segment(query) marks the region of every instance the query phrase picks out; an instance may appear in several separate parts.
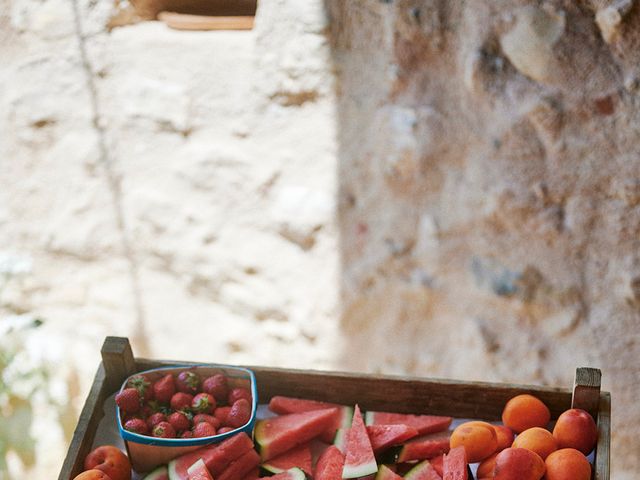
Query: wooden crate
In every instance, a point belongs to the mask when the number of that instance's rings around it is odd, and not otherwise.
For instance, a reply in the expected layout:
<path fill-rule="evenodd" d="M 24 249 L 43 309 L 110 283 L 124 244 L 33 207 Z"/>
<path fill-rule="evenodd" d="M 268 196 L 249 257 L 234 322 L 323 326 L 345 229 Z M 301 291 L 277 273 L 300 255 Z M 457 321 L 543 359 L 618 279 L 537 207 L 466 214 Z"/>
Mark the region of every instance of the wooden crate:
<path fill-rule="evenodd" d="M 594 480 L 610 480 L 610 393 L 600 391 L 600 371 L 592 368 L 577 368 L 573 389 L 481 382 L 464 382 L 416 377 L 386 376 L 336 372 L 296 370 L 248 366 L 256 375 L 259 402 L 266 403 L 273 395 L 286 395 L 352 405 L 357 403 L 365 410 L 395 411 L 405 413 L 443 415 L 464 418 L 474 418 L 492 421 L 500 420 L 503 407 L 507 400 L 518 394 L 529 393 L 538 397 L 550 408 L 553 419 L 571 407 L 586 409 L 597 419 L 598 439 L 595 457 Z M 194 362 L 149 360 L 134 357 L 127 338 L 107 337 L 101 350 L 102 359 L 80 417 L 58 479 L 69 480 L 81 472 L 84 458 L 90 451 L 103 411 L 102 407 L 106 398 L 118 390 L 125 378 L 136 372 L 158 367 L 179 364 L 187 365 Z"/>

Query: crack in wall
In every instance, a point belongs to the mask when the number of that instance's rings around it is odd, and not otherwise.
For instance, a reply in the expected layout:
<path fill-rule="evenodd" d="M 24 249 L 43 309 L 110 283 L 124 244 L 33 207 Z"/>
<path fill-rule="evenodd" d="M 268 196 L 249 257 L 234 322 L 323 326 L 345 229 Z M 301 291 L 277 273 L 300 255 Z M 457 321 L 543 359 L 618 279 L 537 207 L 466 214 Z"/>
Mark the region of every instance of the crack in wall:
<path fill-rule="evenodd" d="M 149 356 L 149 345 L 146 333 L 146 320 L 140 284 L 139 268 L 129 236 L 124 214 L 121 185 L 113 166 L 106 140 L 106 131 L 101 118 L 97 88 L 92 67 L 87 52 L 86 37 L 83 35 L 80 8 L 78 0 L 70 0 L 72 6 L 75 35 L 77 39 L 80 58 L 83 70 L 84 70 L 92 115 L 92 125 L 96 132 L 98 139 L 99 163 L 103 166 L 108 189 L 111 194 L 111 202 L 124 256 L 128 265 L 128 271 L 134 303 L 135 322 L 132 339 L 136 346 L 136 351 L 143 356 Z"/>

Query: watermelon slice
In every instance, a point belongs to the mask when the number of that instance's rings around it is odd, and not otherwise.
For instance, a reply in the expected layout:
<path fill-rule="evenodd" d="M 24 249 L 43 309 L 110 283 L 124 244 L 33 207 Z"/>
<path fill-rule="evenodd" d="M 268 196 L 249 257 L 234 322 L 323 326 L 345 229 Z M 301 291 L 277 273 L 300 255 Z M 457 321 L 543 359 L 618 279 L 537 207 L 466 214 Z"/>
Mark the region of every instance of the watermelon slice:
<path fill-rule="evenodd" d="M 240 433 L 226 439 L 222 442 L 218 444 L 204 447 L 185 454 L 171 461 L 168 466 L 169 480 L 188 480 L 188 476 L 187 469 L 199 459 L 202 458 L 206 466 L 213 476 L 216 476 L 223 470 L 233 461 L 249 450 L 253 450 L 253 441 L 244 433 Z"/>
<path fill-rule="evenodd" d="M 260 464 L 260 456 L 255 450 L 251 449 L 243 454 L 242 456 L 230 463 L 228 467 L 223 472 L 216 476 L 216 480 L 236 480 L 242 478 Z"/>
<path fill-rule="evenodd" d="M 246 475 L 245 476 L 242 480 L 257 480 L 259 477 L 259 468 L 254 468 Z"/>
<path fill-rule="evenodd" d="M 271 480 L 306 480 L 305 473 L 301 469 L 297 468 L 293 468 L 268 478 Z"/>
<path fill-rule="evenodd" d="M 207 470 L 204 460 L 200 459 L 188 468 L 188 480 L 213 480 L 208 469 Z"/>
<path fill-rule="evenodd" d="M 374 453 L 378 454 L 390 446 L 402 443 L 409 439 L 418 435 L 418 431 L 415 429 L 406 425 L 400 424 L 396 425 L 371 425 L 366 427 Z"/>
<path fill-rule="evenodd" d="M 311 475 L 312 471 L 312 457 L 309 443 L 294 448 L 262 464 L 262 468 L 271 473 L 280 473 L 292 468 L 297 467 L 303 470 L 306 474 Z"/>
<path fill-rule="evenodd" d="M 436 457 L 433 457 L 435 458 L 429 460 L 429 461 L 441 478 L 443 475 L 443 469 L 444 455 L 440 455 Z"/>
<path fill-rule="evenodd" d="M 428 460 L 424 460 L 411 469 L 404 477 L 407 480 L 443 480 Z"/>
<path fill-rule="evenodd" d="M 319 458 L 316 464 L 316 467 L 314 475 L 314 480 L 342 480 L 342 474 L 345 458 L 343 454 L 336 446 L 332 445 L 325 450 Z"/>
<path fill-rule="evenodd" d="M 381 465 L 376 476 L 375 475 L 375 480 L 400 480 L 403 478 L 385 465 Z"/>
<path fill-rule="evenodd" d="M 167 465 L 162 465 L 154 470 L 143 477 L 143 480 L 169 480 Z"/>
<path fill-rule="evenodd" d="M 430 459 L 448 452 L 450 448 L 450 432 L 442 432 L 438 433 L 421 436 L 408 441 L 403 445 L 392 450 L 389 454 L 393 455 L 393 459 L 397 462 L 407 462 L 417 460 L 421 460 Z"/>
<path fill-rule="evenodd" d="M 448 429 L 452 421 L 452 417 L 424 415 L 415 415 L 383 412 L 367 411 L 365 417 L 366 425 L 378 425 L 403 424 L 415 428 L 420 435 L 442 431 Z"/>
<path fill-rule="evenodd" d="M 337 429 L 342 428 L 348 428 L 351 423 L 353 415 L 353 407 L 346 406 L 332 403 L 282 396 L 275 396 L 270 400 L 268 408 L 273 412 L 279 414 L 303 413 L 310 411 L 331 408 L 338 408 L 339 413 L 334 424 L 324 432 L 320 437 L 325 443 L 332 443 Z"/>
<path fill-rule="evenodd" d="M 348 431 L 346 440 L 345 455 L 345 462 L 342 475 L 343 479 L 357 478 L 376 473 L 378 469 L 372 447 L 358 406 L 356 405 L 351 427 Z"/>
<path fill-rule="evenodd" d="M 443 469 L 443 480 L 468 480 L 468 469 L 466 453 L 463 446 L 452 448 L 449 453 L 444 456 Z"/>
<path fill-rule="evenodd" d="M 335 434 L 333 445 L 337 447 L 344 455 L 345 452 L 346 441 L 348 430 L 350 429 L 346 428 L 341 428 L 336 431 L 336 436 Z"/>
<path fill-rule="evenodd" d="M 300 444 L 305 443 L 324 432 L 333 424 L 338 413 L 338 409 L 333 408 L 329 409 L 306 412 L 289 414 L 261 420 L 256 423 L 255 432 L 255 439 L 263 461 L 269 460 Z"/>

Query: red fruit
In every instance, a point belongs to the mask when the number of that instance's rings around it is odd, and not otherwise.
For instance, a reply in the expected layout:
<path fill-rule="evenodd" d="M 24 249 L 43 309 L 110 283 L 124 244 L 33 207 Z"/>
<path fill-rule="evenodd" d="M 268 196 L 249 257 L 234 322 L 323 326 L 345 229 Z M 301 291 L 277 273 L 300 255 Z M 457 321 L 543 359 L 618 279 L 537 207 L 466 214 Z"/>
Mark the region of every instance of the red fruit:
<path fill-rule="evenodd" d="M 202 388 L 203 392 L 213 395 L 216 400 L 220 403 L 224 403 L 227 399 L 229 391 L 228 386 L 227 378 L 222 374 L 217 374 L 207 378 L 203 381 Z"/>
<path fill-rule="evenodd" d="M 193 424 L 195 425 L 202 422 L 210 423 L 214 428 L 218 428 L 220 425 L 220 420 L 215 417 L 211 415 L 205 414 L 198 414 L 193 417 Z"/>
<path fill-rule="evenodd" d="M 151 400 L 153 396 L 153 392 L 149 381 L 145 376 L 141 375 L 135 375 L 130 377 L 126 384 L 127 388 L 135 388 L 138 392 L 142 401 L 147 401 Z"/>
<path fill-rule="evenodd" d="M 216 435 L 216 429 L 210 424 L 206 422 L 201 422 L 194 426 L 193 431 L 193 437 L 206 437 Z"/>
<path fill-rule="evenodd" d="M 142 418 L 147 418 L 151 416 L 154 412 L 150 405 L 146 404 L 144 404 L 141 408 L 139 412 Z"/>
<path fill-rule="evenodd" d="M 231 409 L 231 407 L 227 406 L 223 407 L 220 407 L 216 408 L 214 412 L 214 416 L 218 419 L 221 425 L 226 426 L 227 422 L 227 418 L 228 414 Z"/>
<path fill-rule="evenodd" d="M 224 426 L 226 427 L 222 427 L 216 432 L 219 434 L 228 433 L 226 432 L 234 431 L 235 429 L 235 428 Z"/>
<path fill-rule="evenodd" d="M 229 393 L 228 398 L 228 405 L 232 405 L 238 400 L 242 398 L 246 399 L 250 404 L 252 399 L 250 391 L 245 388 L 240 387 L 232 389 Z"/>
<path fill-rule="evenodd" d="M 239 398 L 232 406 L 227 416 L 226 425 L 236 428 L 240 427 L 244 425 L 250 420 L 251 414 L 251 407 L 248 401 L 243 398 Z"/>
<path fill-rule="evenodd" d="M 200 387 L 201 381 L 199 376 L 195 372 L 189 371 L 183 371 L 179 373 L 176 382 L 176 384 L 178 391 L 194 395 L 194 394 L 198 393 Z"/>
<path fill-rule="evenodd" d="M 126 388 L 118 393 L 115 398 L 116 403 L 120 409 L 121 409 L 126 413 L 134 413 L 139 410 L 141 405 L 140 398 L 138 391 L 134 388 Z"/>
<path fill-rule="evenodd" d="M 192 399 L 191 407 L 194 412 L 203 413 L 207 414 L 212 412 L 216 407 L 216 401 L 214 397 L 210 394 L 206 393 L 199 393 Z"/>
<path fill-rule="evenodd" d="M 193 396 L 187 393 L 181 392 L 177 392 L 171 397 L 170 404 L 172 409 L 178 411 L 188 411 L 190 408 L 193 400 Z"/>
<path fill-rule="evenodd" d="M 129 431 L 143 435 L 147 435 L 149 431 L 149 428 L 147 424 L 143 419 L 139 418 L 132 418 L 127 420 L 124 425 L 124 429 Z"/>
<path fill-rule="evenodd" d="M 168 421 L 174 428 L 177 431 L 189 430 L 191 427 L 191 423 L 188 417 L 182 412 L 174 412 L 168 416 Z"/>
<path fill-rule="evenodd" d="M 127 456 L 121 450 L 114 446 L 108 445 L 103 445 L 90 452 L 85 459 L 84 464 L 84 469 L 89 470 L 96 469 L 104 472 L 112 480 L 131 480 L 131 465 Z"/>
<path fill-rule="evenodd" d="M 157 412 L 152 414 L 147 418 L 147 424 L 149 429 L 152 429 L 159 423 L 167 420 L 166 415 L 161 412 Z"/>
<path fill-rule="evenodd" d="M 155 400 L 162 403 L 169 403 L 172 397 L 176 390 L 174 378 L 171 374 L 167 374 L 159 380 L 153 384 L 153 392 Z"/>
<path fill-rule="evenodd" d="M 180 438 L 193 438 L 194 436 L 192 431 L 190 430 L 186 430 L 180 434 Z"/>
<path fill-rule="evenodd" d="M 151 434 L 155 437 L 164 438 L 176 438 L 176 432 L 174 428 L 170 423 L 165 421 L 166 422 L 161 422 L 154 427 Z"/>

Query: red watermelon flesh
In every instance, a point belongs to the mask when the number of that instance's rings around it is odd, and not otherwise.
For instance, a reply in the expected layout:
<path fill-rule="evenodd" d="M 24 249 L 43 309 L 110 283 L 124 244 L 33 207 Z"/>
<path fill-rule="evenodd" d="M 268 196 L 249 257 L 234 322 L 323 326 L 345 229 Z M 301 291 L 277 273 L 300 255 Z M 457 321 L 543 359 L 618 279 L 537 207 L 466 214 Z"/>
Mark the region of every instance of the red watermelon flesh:
<path fill-rule="evenodd" d="M 468 480 L 467 459 L 465 450 L 463 446 L 452 448 L 449 453 L 444 456 L 443 469 L 443 480 Z"/>
<path fill-rule="evenodd" d="M 405 443 L 401 448 L 397 458 L 397 462 L 404 462 L 418 460 L 430 459 L 448 452 L 450 448 L 450 432 L 442 432 L 421 436 L 413 439 Z"/>
<path fill-rule="evenodd" d="M 353 408 L 333 403 L 282 396 L 273 396 L 269 403 L 269 408 L 273 413 L 282 414 L 300 413 L 329 408 L 338 408 L 339 412 L 333 425 L 319 437 L 326 443 L 332 443 L 337 429 L 342 428 L 348 428 L 351 423 L 353 415 Z"/>
<path fill-rule="evenodd" d="M 316 467 L 314 475 L 314 480 L 342 480 L 342 474 L 345 458 L 341 451 L 337 447 L 332 445 L 325 450 L 319 458 L 316 464 Z"/>
<path fill-rule="evenodd" d="M 284 472 L 277 474 L 268 478 L 271 480 L 306 480 L 305 473 L 300 469 L 296 468 L 292 468 Z"/>
<path fill-rule="evenodd" d="M 390 446 L 402 443 L 418 435 L 418 431 L 415 429 L 406 425 L 399 424 L 397 425 L 371 425 L 366 427 L 374 453 L 379 453 Z"/>
<path fill-rule="evenodd" d="M 207 470 L 204 460 L 200 459 L 188 468 L 188 480 L 213 480 L 208 469 Z"/>
<path fill-rule="evenodd" d="M 289 414 L 261 420 L 256 423 L 255 432 L 255 438 L 263 461 L 269 460 L 287 451 L 296 446 L 307 442 L 324 432 L 333 424 L 338 413 L 338 409 L 332 408 L 330 409 L 318 410 L 307 412 Z"/>
<path fill-rule="evenodd" d="M 246 475 L 245 476 L 242 480 L 257 480 L 259 477 L 259 468 L 254 468 Z"/>
<path fill-rule="evenodd" d="M 187 480 L 188 476 L 187 469 L 199 459 L 202 458 L 206 466 L 214 477 L 223 470 L 233 461 L 249 450 L 253 450 L 253 441 L 244 433 L 240 433 L 231 437 L 216 445 L 208 446 L 185 454 L 171 461 L 168 466 L 169 480 Z"/>
<path fill-rule="evenodd" d="M 226 469 L 218 475 L 216 476 L 216 480 L 236 480 L 242 478 L 260 463 L 260 456 L 255 450 L 251 449 L 243 454 L 242 456 L 230 463 Z"/>
<path fill-rule="evenodd" d="M 345 452 L 345 462 L 342 475 L 342 479 L 357 478 L 376 473 L 378 469 L 367 431 L 358 406 L 356 405 L 351 427 L 347 433 Z"/>
<path fill-rule="evenodd" d="M 405 480 L 442 480 L 441 476 L 437 472 L 428 460 L 424 460 L 411 469 L 405 476 Z"/>
<path fill-rule="evenodd" d="M 366 414 L 366 425 L 373 425 L 403 424 L 415 428 L 420 435 L 442 431 L 448 429 L 452 421 L 452 417 L 424 415 L 417 415 L 382 412 L 368 411 Z"/>
<path fill-rule="evenodd" d="M 389 468 L 385 465 L 381 465 L 376 476 L 375 475 L 375 480 L 402 480 L 402 477 Z"/>
<path fill-rule="evenodd" d="M 435 458 L 429 460 L 430 463 L 434 468 L 441 478 L 443 475 L 443 469 L 444 455 L 440 455 L 436 457 L 433 457 Z"/>
<path fill-rule="evenodd" d="M 291 468 L 298 467 L 311 476 L 312 471 L 312 457 L 309 443 L 294 448 L 270 460 L 262 465 L 264 469 L 272 473 L 280 473 Z"/>

